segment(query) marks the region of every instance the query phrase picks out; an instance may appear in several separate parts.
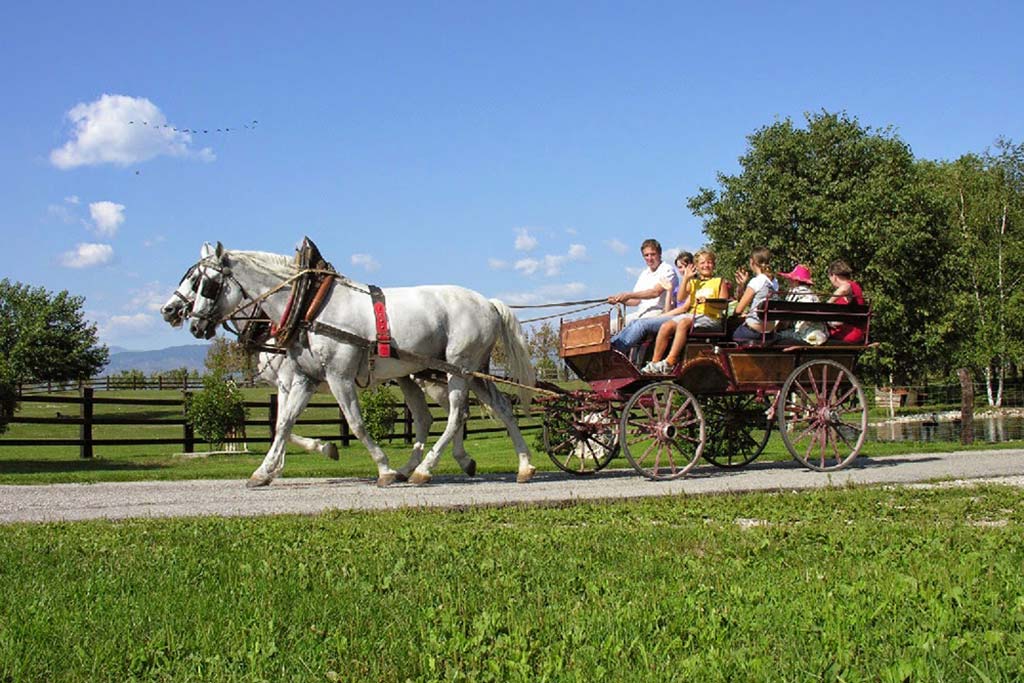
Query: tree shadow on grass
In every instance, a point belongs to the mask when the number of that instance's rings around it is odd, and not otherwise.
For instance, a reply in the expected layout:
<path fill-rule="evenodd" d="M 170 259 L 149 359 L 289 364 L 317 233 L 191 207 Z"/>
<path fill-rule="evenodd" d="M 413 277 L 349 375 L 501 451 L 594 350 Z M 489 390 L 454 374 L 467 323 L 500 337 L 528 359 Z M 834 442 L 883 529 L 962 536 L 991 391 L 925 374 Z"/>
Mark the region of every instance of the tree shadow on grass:
<path fill-rule="evenodd" d="M 9 474 L 28 474 L 115 471 L 150 471 L 166 469 L 168 465 L 153 463 L 138 463 L 100 459 L 56 460 L 6 460 L 0 461 L 0 475 Z"/>

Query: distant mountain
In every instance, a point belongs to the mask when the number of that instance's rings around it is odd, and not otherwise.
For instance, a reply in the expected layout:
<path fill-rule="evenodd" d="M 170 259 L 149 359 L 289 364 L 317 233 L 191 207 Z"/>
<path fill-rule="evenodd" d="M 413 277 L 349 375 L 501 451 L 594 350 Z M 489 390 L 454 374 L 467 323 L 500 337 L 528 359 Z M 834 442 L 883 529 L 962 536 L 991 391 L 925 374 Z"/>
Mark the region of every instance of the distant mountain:
<path fill-rule="evenodd" d="M 205 371 L 205 359 L 210 344 L 197 344 L 170 347 L 158 350 L 146 351 L 124 351 L 110 352 L 109 364 L 97 375 L 103 377 L 117 374 L 123 371 L 135 369 L 141 371 L 148 376 L 154 373 L 186 367 L 191 371 L 195 370 L 201 373 Z"/>

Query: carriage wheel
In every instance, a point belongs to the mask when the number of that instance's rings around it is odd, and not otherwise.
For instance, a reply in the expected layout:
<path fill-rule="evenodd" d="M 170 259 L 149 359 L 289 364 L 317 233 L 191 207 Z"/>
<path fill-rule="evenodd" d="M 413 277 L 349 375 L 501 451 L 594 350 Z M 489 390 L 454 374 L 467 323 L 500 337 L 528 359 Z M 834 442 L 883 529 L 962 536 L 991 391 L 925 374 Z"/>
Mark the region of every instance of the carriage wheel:
<path fill-rule="evenodd" d="M 811 469 L 819 471 L 837 470 L 847 465 L 857 456 L 866 437 L 868 413 L 866 397 L 860 383 L 850 370 L 835 361 L 827 360 L 813 360 L 798 367 L 787 379 L 779 396 L 778 425 L 784 443 L 794 458 Z"/>
<path fill-rule="evenodd" d="M 661 382 L 646 386 L 634 394 L 624 408 L 620 432 L 624 455 L 638 472 L 652 480 L 675 479 L 688 473 L 700 459 L 705 442 L 705 424 L 702 409 L 691 392 L 673 382 Z"/>
<path fill-rule="evenodd" d="M 704 459 L 719 468 L 737 468 L 748 464 L 757 458 L 767 445 L 771 431 L 771 421 L 766 414 L 767 406 L 753 394 L 733 394 L 723 396 L 707 397 L 702 405 L 706 422 L 707 443 L 703 452 Z"/>
<path fill-rule="evenodd" d="M 544 446 L 553 463 L 565 472 L 577 475 L 592 474 L 602 469 L 615 457 L 619 450 L 618 431 L 618 418 L 612 405 L 608 402 L 582 402 L 572 397 L 560 397 L 546 405 L 542 418 Z"/>

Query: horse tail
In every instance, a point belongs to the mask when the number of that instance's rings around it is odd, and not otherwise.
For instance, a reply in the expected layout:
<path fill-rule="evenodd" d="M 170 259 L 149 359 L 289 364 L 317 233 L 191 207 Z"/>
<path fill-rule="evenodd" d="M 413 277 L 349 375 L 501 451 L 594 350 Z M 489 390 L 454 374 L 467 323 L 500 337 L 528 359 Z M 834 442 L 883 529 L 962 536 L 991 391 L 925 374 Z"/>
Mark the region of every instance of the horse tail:
<path fill-rule="evenodd" d="M 503 302 L 497 299 L 489 299 L 501 319 L 501 339 L 506 352 L 507 366 L 511 379 L 530 388 L 536 385 L 536 377 L 534 368 L 532 364 L 526 340 L 519 322 L 510 308 Z M 523 406 L 529 405 L 534 393 L 521 387 L 517 392 Z"/>

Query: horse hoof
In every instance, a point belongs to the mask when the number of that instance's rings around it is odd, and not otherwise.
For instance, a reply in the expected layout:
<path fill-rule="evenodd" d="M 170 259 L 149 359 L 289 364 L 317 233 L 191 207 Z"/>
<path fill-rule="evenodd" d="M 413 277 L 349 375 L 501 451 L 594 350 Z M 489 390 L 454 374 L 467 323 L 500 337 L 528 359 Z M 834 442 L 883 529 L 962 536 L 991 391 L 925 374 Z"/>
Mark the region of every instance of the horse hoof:
<path fill-rule="evenodd" d="M 427 485 L 432 479 L 431 475 L 427 474 L 423 474 L 419 472 L 414 471 L 409 478 L 410 483 L 417 486 Z"/>
<path fill-rule="evenodd" d="M 268 486 L 271 482 L 273 478 L 267 477 L 259 477 L 253 476 L 248 479 L 246 483 L 246 487 L 251 489 L 256 488 Z"/>
<path fill-rule="evenodd" d="M 397 477 L 397 473 L 387 473 L 379 476 L 376 485 L 381 488 L 387 487 L 391 485 L 395 481 Z"/>
<path fill-rule="evenodd" d="M 325 450 L 325 455 L 330 459 L 335 461 L 339 460 L 339 452 L 336 446 L 332 443 L 328 443 Z"/>
<path fill-rule="evenodd" d="M 407 482 L 409 478 L 408 475 L 400 471 L 395 474 L 395 481 L 400 482 Z"/>
<path fill-rule="evenodd" d="M 531 480 L 537 470 L 534 466 L 530 466 L 526 469 L 520 470 L 517 475 L 516 483 L 525 483 Z"/>
<path fill-rule="evenodd" d="M 470 477 L 475 476 L 477 471 L 477 465 L 476 460 L 470 459 L 469 463 L 465 470 L 465 474 Z"/>

